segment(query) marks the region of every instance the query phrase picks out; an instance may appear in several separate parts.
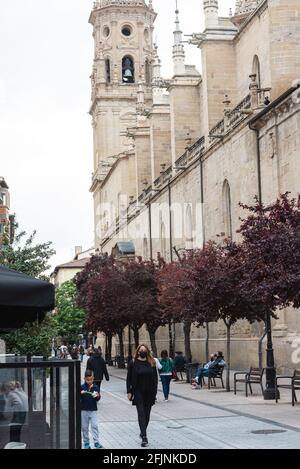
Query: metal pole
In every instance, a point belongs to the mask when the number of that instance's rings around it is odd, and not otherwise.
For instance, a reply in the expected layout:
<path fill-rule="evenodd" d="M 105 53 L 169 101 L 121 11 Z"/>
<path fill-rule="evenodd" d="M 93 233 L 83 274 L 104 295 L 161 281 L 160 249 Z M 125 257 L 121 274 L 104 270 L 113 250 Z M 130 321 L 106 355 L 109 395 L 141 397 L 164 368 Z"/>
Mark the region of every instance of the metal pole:
<path fill-rule="evenodd" d="M 69 442 L 68 449 L 75 449 L 76 447 L 75 421 L 76 408 L 75 407 L 75 395 L 76 389 L 74 389 L 75 377 L 75 361 L 73 361 L 69 366 L 69 370 L 68 377 L 69 381 L 68 385 L 69 403 Z"/>
<path fill-rule="evenodd" d="M 75 383 L 76 401 L 76 449 L 81 449 L 82 445 L 81 434 L 81 406 L 80 395 L 81 373 L 81 364 L 80 362 L 76 362 L 76 379 Z"/>
<path fill-rule="evenodd" d="M 263 368 L 263 350 L 262 352 L 263 341 L 267 334 L 267 330 L 266 325 L 265 323 L 265 328 L 264 333 L 260 339 L 259 340 L 259 348 L 258 352 L 259 360 L 259 369 L 262 370 Z"/>
<path fill-rule="evenodd" d="M 276 397 L 276 371 L 274 357 L 274 353 L 272 339 L 272 332 L 271 315 L 269 311 L 267 313 L 266 325 L 267 335 L 267 356 L 266 379 L 266 388 L 264 392 L 264 400 L 271 400 L 280 399 L 280 395 L 278 391 Z"/>

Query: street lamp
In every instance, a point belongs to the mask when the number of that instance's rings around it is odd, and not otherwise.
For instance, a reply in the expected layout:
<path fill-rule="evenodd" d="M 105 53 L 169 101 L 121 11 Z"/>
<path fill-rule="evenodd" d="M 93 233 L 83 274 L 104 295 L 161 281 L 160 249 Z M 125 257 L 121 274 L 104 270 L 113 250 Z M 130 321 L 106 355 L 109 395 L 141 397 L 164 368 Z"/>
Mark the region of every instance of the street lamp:
<path fill-rule="evenodd" d="M 267 356 L 266 379 L 266 388 L 264 392 L 264 400 L 271 400 L 280 399 L 280 394 L 278 389 L 276 393 L 276 371 L 275 366 L 273 345 L 272 338 L 272 327 L 271 316 L 270 311 L 268 311 L 266 321 L 267 343 Z"/>

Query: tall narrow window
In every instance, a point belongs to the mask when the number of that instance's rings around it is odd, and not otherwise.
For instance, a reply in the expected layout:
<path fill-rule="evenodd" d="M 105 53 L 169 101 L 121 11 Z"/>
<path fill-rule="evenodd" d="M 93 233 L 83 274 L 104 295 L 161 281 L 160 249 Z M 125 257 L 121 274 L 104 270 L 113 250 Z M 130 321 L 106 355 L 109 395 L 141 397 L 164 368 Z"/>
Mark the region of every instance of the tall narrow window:
<path fill-rule="evenodd" d="M 111 82 L 111 64 L 109 59 L 106 59 L 105 62 L 105 70 L 106 82 L 109 83 Z"/>
<path fill-rule="evenodd" d="M 166 232 L 165 225 L 163 222 L 161 225 L 161 255 L 165 260 L 166 258 Z"/>
<path fill-rule="evenodd" d="M 135 70 L 134 63 L 133 59 L 129 56 L 125 56 L 122 61 L 122 75 L 123 83 L 134 83 L 135 81 Z"/>
<path fill-rule="evenodd" d="M 252 73 L 256 75 L 256 80 L 258 84 L 259 88 L 261 88 L 261 76 L 260 63 L 259 59 L 257 55 L 255 55 L 253 61 L 252 69 Z"/>
<path fill-rule="evenodd" d="M 143 246 L 143 256 L 144 260 L 147 260 L 148 258 L 148 241 L 146 237 L 144 237 Z"/>
<path fill-rule="evenodd" d="M 193 227 L 192 212 L 191 205 L 188 205 L 187 210 L 186 208 L 185 228 L 185 239 L 186 249 L 193 249 Z"/>
<path fill-rule="evenodd" d="M 151 66 L 151 65 L 148 59 L 147 59 L 145 63 L 145 77 L 147 86 L 150 86 L 152 81 Z"/>
<path fill-rule="evenodd" d="M 225 236 L 228 238 L 232 238 L 233 231 L 232 230 L 232 212 L 231 193 L 230 186 L 227 180 L 224 181 L 223 190 L 223 211 L 225 230 Z"/>

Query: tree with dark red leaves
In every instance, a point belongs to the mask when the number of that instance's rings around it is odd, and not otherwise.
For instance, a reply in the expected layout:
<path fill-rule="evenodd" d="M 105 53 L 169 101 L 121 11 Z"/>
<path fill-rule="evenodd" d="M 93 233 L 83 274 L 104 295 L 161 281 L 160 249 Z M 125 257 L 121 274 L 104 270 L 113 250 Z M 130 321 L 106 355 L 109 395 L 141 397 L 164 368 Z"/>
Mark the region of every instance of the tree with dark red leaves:
<path fill-rule="evenodd" d="M 190 301 L 193 302 L 195 311 L 194 319 L 196 323 L 206 329 L 206 363 L 209 359 L 209 341 L 210 323 L 217 321 L 219 312 L 217 303 L 215 304 L 212 296 L 216 287 L 214 283 L 211 281 L 212 277 L 215 281 L 217 280 L 215 268 L 216 268 L 219 251 L 216 244 L 212 243 L 208 243 L 202 250 L 197 250 L 189 254 L 188 261 L 190 268 L 190 276 L 194 285 L 194 290 Z"/>
<path fill-rule="evenodd" d="M 125 327 L 129 324 L 127 312 L 128 310 L 128 285 L 124 278 L 124 274 L 116 264 L 111 264 L 102 267 L 101 272 L 95 275 L 88 280 L 86 285 L 87 287 L 85 304 L 88 312 L 88 326 L 94 330 L 99 330 L 110 336 L 117 334 L 119 339 L 120 351 L 120 360 L 124 365 L 124 347 L 123 334 Z"/>
<path fill-rule="evenodd" d="M 140 258 L 137 260 L 128 262 L 123 265 L 124 279 L 128 285 L 128 295 L 129 293 L 127 315 L 130 326 L 134 333 L 135 346 L 138 347 L 139 343 L 139 331 L 148 319 L 146 318 L 150 318 L 158 312 L 157 297 L 157 288 L 155 276 L 155 266 L 150 262 L 144 261 Z"/>
<path fill-rule="evenodd" d="M 256 321 L 261 321 L 264 317 L 264 311 L 263 306 L 260 302 L 249 296 L 245 284 L 246 267 L 243 248 L 231 242 L 225 242 L 223 246 L 210 242 L 198 253 L 194 257 L 194 265 L 193 269 L 196 282 L 195 294 L 198 311 L 198 321 L 207 323 L 222 320 L 226 326 L 227 334 L 227 347 L 226 360 L 227 364 L 226 387 L 227 391 L 230 392 L 231 340 L 231 327 L 239 320 L 245 319 L 252 323 Z"/>
<path fill-rule="evenodd" d="M 266 377 L 267 385 L 264 399 L 272 399 L 276 398 L 275 385 L 275 378 L 276 374 L 271 331 L 271 317 L 275 316 L 276 308 L 284 308 L 289 305 L 300 308 L 300 200 L 291 198 L 288 193 L 282 195 L 274 204 L 264 205 L 257 200 L 253 206 L 240 205 L 251 214 L 243 220 L 239 231 L 243 237 L 243 246 L 246 262 L 245 288 L 248 292 L 248 297 L 254 301 L 259 302 L 265 306 L 265 317 L 268 340 L 267 351 L 267 364 Z"/>
<path fill-rule="evenodd" d="M 88 284 L 90 280 L 95 278 L 99 276 L 104 268 L 109 266 L 113 266 L 114 262 L 113 258 L 106 255 L 100 255 L 96 256 L 92 256 L 90 260 L 82 271 L 77 274 L 74 280 L 77 290 L 77 302 L 79 306 L 89 312 L 87 303 L 88 299 L 87 295 L 88 293 Z M 105 330 L 107 331 L 102 330 L 106 335 L 108 342 L 108 349 L 106 350 L 107 356 L 108 361 L 111 362 L 112 342 L 113 334 L 110 329 Z M 95 310 L 92 316 L 87 318 L 87 325 L 89 325 L 94 333 L 98 331 L 97 326 L 98 321 L 96 321 Z"/>
<path fill-rule="evenodd" d="M 142 265 L 144 270 L 144 277 L 146 281 L 144 285 L 144 304 L 143 308 L 144 316 L 144 323 L 148 332 L 152 350 L 154 356 L 157 356 L 156 333 L 159 327 L 167 325 L 167 320 L 162 314 L 160 305 L 158 299 L 158 291 L 157 274 L 159 267 L 153 262 L 142 261 Z M 133 302 L 135 301 L 133 297 Z"/>
<path fill-rule="evenodd" d="M 183 323 L 184 327 L 185 345 L 185 355 L 188 362 L 192 361 L 191 345 L 190 340 L 191 325 L 194 322 L 195 314 L 193 298 L 194 284 L 188 273 L 188 265 L 184 265 L 183 263 L 173 262 L 162 267 L 158 273 L 159 301 L 162 308 L 162 313 L 167 322 Z"/>

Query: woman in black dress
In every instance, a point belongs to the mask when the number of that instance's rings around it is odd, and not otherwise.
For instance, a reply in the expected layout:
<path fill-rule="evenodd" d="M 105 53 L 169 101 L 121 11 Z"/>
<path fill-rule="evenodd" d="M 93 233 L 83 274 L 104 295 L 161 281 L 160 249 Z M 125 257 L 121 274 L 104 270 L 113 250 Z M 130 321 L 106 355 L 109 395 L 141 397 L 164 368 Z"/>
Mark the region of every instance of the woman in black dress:
<path fill-rule="evenodd" d="M 152 407 L 155 403 L 157 393 L 158 381 L 156 363 L 149 349 L 146 345 L 140 345 L 137 350 L 133 360 L 129 365 L 127 379 L 127 389 L 128 399 L 137 407 L 138 418 L 140 429 L 140 436 L 142 440 L 142 447 L 148 446 L 147 429 L 150 419 L 151 411 Z"/>

